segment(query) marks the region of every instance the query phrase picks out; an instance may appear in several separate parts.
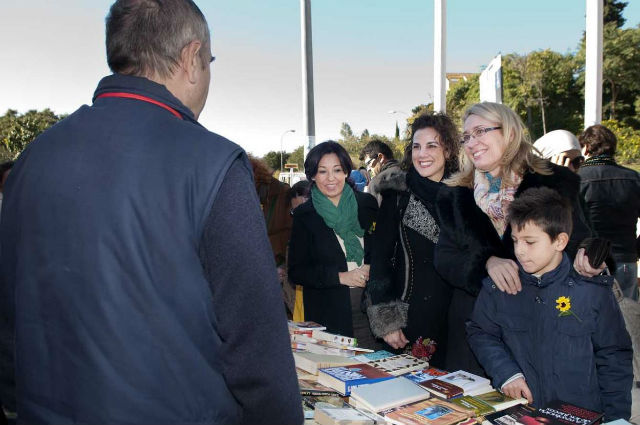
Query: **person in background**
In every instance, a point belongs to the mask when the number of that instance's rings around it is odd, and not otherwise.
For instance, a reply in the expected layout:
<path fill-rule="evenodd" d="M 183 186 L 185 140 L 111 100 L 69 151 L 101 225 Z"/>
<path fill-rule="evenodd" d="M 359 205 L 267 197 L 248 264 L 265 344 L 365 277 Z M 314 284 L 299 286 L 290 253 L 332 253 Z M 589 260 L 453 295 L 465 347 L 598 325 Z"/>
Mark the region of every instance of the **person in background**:
<path fill-rule="evenodd" d="M 367 184 L 367 179 L 357 170 L 352 170 L 349 176 L 349 178 L 353 183 L 356 190 L 362 192 L 364 191 Z"/>
<path fill-rule="evenodd" d="M 463 115 L 463 131 L 461 143 L 465 153 L 460 171 L 444 182 L 449 186 L 439 191 L 437 203 L 440 220 L 440 235 L 435 254 L 435 268 L 454 289 L 449 314 L 449 326 L 447 358 L 447 370 L 463 369 L 475 373 L 482 373 L 482 369 L 477 362 L 466 341 L 464 324 L 471 312 L 484 277 L 489 274 L 499 290 L 511 294 L 517 294 L 522 288 L 514 255 L 510 227 L 507 220 L 507 206 L 525 190 L 532 187 L 550 187 L 560 192 L 572 205 L 573 231 L 566 250 L 579 272 L 593 275 L 601 272 L 605 265 L 598 269 L 591 267 L 583 249 L 578 250 L 579 242 L 592 235 L 580 206 L 579 177 L 567 168 L 555 165 L 535 154 L 522 121 L 514 111 L 502 104 L 483 102 L 471 106 Z"/>
<path fill-rule="evenodd" d="M 291 219 L 288 195 L 290 187 L 286 184 L 273 177 L 273 172 L 265 162 L 249 155 L 249 158 L 252 166 L 255 186 L 266 225 L 268 237 L 271 245 L 281 281 L 283 276 L 286 271 L 285 262 L 285 256 L 291 230 Z"/>
<path fill-rule="evenodd" d="M 581 179 L 580 192 L 584 198 L 594 231 L 598 236 L 611 240 L 612 256 L 616 264 L 615 276 L 625 296 L 638 301 L 637 261 L 638 257 L 636 246 L 638 239 L 636 235 L 636 226 L 640 213 L 640 176 L 636 171 L 623 167 L 616 162 L 615 157 L 617 145 L 617 138 L 609 129 L 601 125 L 595 125 L 586 129 L 579 137 L 586 160 L 578 172 Z"/>
<path fill-rule="evenodd" d="M 346 150 L 336 142 L 327 140 L 310 150 L 304 164 L 307 179 L 311 182 L 310 199 L 294 210 L 292 233 L 289 248 L 289 267 L 288 274 L 290 281 L 303 287 L 304 320 L 317 322 L 327 327 L 329 332 L 357 338 L 359 345 L 366 348 L 375 345 L 366 315 L 361 309 L 363 291 L 369 276 L 369 255 L 377 208 L 376 201 L 371 195 L 354 190 L 348 183 L 348 177 L 352 169 L 351 160 Z"/>
<path fill-rule="evenodd" d="M 577 172 L 584 160 L 581 150 L 582 149 L 578 140 L 575 135 L 565 130 L 554 130 L 547 133 L 534 142 L 534 148 L 538 150 L 543 158 L 549 159 L 552 163 L 567 167 L 572 171 Z"/>
<path fill-rule="evenodd" d="M 398 161 L 394 159 L 394 154 L 390 147 L 384 141 L 377 139 L 373 139 L 363 147 L 358 158 L 364 162 L 365 166 L 371 177 L 368 187 L 368 192 L 375 196 L 379 205 L 382 199 L 378 189 L 378 185 L 380 181 L 379 174 L 388 169 L 394 169 L 400 172 L 400 165 Z"/>
<path fill-rule="evenodd" d="M 493 382 L 493 386 L 512 398 L 524 397 L 537 408 L 542 408 L 553 400 L 559 400 L 598 412 L 604 412 L 604 421 L 630 418 L 631 409 L 632 367 L 632 344 L 621 313 L 611 288 L 613 281 L 611 276 L 584 277 L 575 272 L 564 250 L 569 240 L 572 226 L 571 205 L 553 189 L 541 187 L 526 190 L 510 204 L 507 214 L 523 289 L 514 296 L 501 291 L 490 277 L 485 279 L 472 315 L 467 325 L 469 343 Z"/>
<path fill-rule="evenodd" d="M 117 0 L 106 18 L 106 58 L 113 74 L 100 80 L 91 106 L 84 105 L 31 142 L 17 160 L 6 185 L 0 230 L 2 282 L 0 300 L 15 321 L 17 410 L 19 423 L 166 424 L 300 424 L 304 419 L 276 269 L 252 179 L 251 165 L 241 147 L 205 129 L 197 120 L 205 105 L 211 79 L 211 38 L 205 17 L 192 0 Z"/>
<path fill-rule="evenodd" d="M 411 140 L 406 146 L 403 166 L 409 171 L 396 174 L 393 169 L 384 170 L 380 175 L 382 183 L 378 186 L 383 198 L 376 221 L 371 260 L 371 271 L 367 291 L 370 301 L 367 311 L 374 336 L 381 338 L 395 350 L 403 349 L 408 343 L 413 343 L 421 337 L 435 343 L 436 350 L 429 363 L 440 368 L 445 368 L 447 341 L 447 318 L 452 289 L 436 272 L 433 261 L 434 250 L 439 237 L 439 228 L 435 202 L 438 192 L 442 186 L 441 180 L 458 170 L 459 135 L 455 125 L 445 114 L 428 114 L 418 115 L 411 125 Z M 385 178 L 384 173 L 394 173 L 393 178 Z"/>

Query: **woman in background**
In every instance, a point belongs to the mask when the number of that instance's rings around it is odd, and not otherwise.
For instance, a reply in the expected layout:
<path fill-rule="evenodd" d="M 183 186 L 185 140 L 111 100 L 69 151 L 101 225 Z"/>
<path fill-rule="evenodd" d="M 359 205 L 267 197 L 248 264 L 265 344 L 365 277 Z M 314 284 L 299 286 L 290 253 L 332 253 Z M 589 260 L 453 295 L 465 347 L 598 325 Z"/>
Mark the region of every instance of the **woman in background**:
<path fill-rule="evenodd" d="M 371 276 L 367 291 L 371 302 L 367 310 L 373 333 L 394 349 L 399 350 L 421 337 L 435 342 L 436 351 L 429 363 L 444 369 L 447 344 L 447 317 L 452 288 L 436 273 L 433 260 L 435 246 L 439 237 L 439 228 L 435 202 L 437 194 L 442 186 L 441 180 L 457 170 L 459 136 L 455 125 L 446 115 L 426 113 L 416 117 L 411 126 L 411 139 L 406 148 L 402 171 L 392 168 L 381 173 L 379 187 L 382 199 L 378 215 L 371 260 Z"/>
<path fill-rule="evenodd" d="M 311 184 L 310 199 L 294 210 L 292 233 L 289 248 L 289 277 L 292 282 L 303 287 L 304 319 L 321 323 L 331 332 L 357 338 L 360 346 L 366 347 L 375 345 L 366 317 L 360 308 L 363 290 L 369 277 L 369 257 L 370 239 L 377 210 L 377 203 L 371 195 L 355 191 L 346 181 L 352 169 L 351 159 L 345 149 L 335 141 L 327 141 L 316 146 L 310 150 L 304 164 L 307 177 Z"/>

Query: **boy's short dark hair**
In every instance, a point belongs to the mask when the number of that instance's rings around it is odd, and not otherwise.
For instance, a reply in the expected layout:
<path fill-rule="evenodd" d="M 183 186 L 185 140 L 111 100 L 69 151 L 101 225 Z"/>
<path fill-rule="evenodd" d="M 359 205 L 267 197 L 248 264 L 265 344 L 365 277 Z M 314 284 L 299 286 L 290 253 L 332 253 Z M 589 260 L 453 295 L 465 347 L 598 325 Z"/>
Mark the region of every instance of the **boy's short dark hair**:
<path fill-rule="evenodd" d="M 527 189 L 517 198 L 512 201 L 508 209 L 508 220 L 513 229 L 521 230 L 528 223 L 532 223 L 540 227 L 544 232 L 548 234 L 552 241 L 556 239 L 559 234 L 563 232 L 570 236 L 571 235 L 573 223 L 572 218 L 572 209 L 570 203 L 555 190 L 545 187 Z"/>
<path fill-rule="evenodd" d="M 394 155 L 392 149 L 386 143 L 379 139 L 374 138 L 370 142 L 365 145 L 361 151 L 359 156 L 359 160 L 363 161 L 367 155 L 372 158 L 377 156 L 380 152 L 384 155 L 387 160 L 394 159 Z"/>
<path fill-rule="evenodd" d="M 596 156 L 605 154 L 613 156 L 616 152 L 617 146 L 617 139 L 614 133 L 606 127 L 600 124 L 596 124 L 587 128 L 578 138 L 579 141 L 582 147 L 587 147 L 587 153 L 591 156 Z"/>

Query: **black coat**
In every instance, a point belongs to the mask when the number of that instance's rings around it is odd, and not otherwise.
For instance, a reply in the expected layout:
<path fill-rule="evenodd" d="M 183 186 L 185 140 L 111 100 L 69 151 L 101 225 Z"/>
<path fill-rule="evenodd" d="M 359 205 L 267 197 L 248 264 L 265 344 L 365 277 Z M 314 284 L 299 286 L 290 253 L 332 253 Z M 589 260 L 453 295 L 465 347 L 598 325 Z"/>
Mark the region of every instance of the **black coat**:
<path fill-rule="evenodd" d="M 289 248 L 289 265 L 288 272 L 290 280 L 296 284 L 303 286 L 304 318 L 325 325 L 330 332 L 353 337 L 352 315 L 349 288 L 339 282 L 338 273 L 347 271 L 347 265 L 344 253 L 333 230 L 327 226 L 323 219 L 314 208 L 312 198 L 294 210 L 293 225 Z M 364 232 L 364 263 L 368 264 L 371 240 L 371 232 L 377 211 L 377 202 L 371 195 L 356 191 L 355 194 L 358 205 L 358 219 Z"/>
<path fill-rule="evenodd" d="M 410 177 L 398 170 L 391 170 L 379 176 L 392 173 L 393 177 L 384 179 L 385 184 L 381 185 L 382 201 L 378 214 L 371 257 L 371 272 L 367 290 L 371 303 L 367 310 L 372 330 L 376 336 L 382 337 L 390 332 L 401 329 L 411 344 L 419 337 L 430 338 L 437 342 L 437 350 L 430 362 L 437 367 L 443 367 L 446 356 L 447 314 L 451 297 L 451 288 L 435 270 L 433 259 L 439 232 L 436 216 L 435 200 L 438 192 L 443 185 L 421 177 L 415 172 Z"/>
<path fill-rule="evenodd" d="M 482 372 L 466 341 L 465 328 L 464 324 L 471 313 L 478 293 L 482 285 L 482 280 L 486 275 L 486 261 L 492 256 L 515 259 L 510 225 L 506 229 L 504 235 L 500 238 L 487 215 L 476 205 L 472 189 L 464 187 L 448 187 L 440 190 L 438 197 L 438 215 L 440 222 L 440 236 L 435 255 L 435 265 L 437 270 L 454 289 L 449 316 L 449 332 L 447 368 L 451 370 L 463 369 L 473 372 Z M 592 235 L 581 206 L 579 191 L 580 178 L 567 168 L 551 164 L 552 175 L 543 175 L 531 172 L 526 173 L 515 195 L 516 199 L 527 189 L 535 187 L 548 187 L 557 191 L 571 202 L 572 207 L 573 229 L 566 251 L 572 261 L 582 240 Z"/>

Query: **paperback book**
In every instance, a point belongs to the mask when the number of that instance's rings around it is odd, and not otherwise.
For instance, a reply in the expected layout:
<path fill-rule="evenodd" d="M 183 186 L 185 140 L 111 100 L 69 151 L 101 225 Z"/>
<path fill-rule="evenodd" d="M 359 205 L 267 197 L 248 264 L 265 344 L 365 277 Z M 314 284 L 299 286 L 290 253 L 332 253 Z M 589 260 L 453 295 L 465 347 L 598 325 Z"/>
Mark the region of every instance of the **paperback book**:
<path fill-rule="evenodd" d="M 334 396 L 338 396 L 337 391 L 333 389 L 320 384 L 316 381 L 306 380 L 299 379 L 298 382 L 301 395 L 314 396 L 328 396 L 332 395 Z"/>
<path fill-rule="evenodd" d="M 367 415 L 349 406 L 345 407 L 337 407 L 318 403 L 316 406 L 313 419 L 316 422 L 321 425 L 374 425 L 375 421 Z"/>
<path fill-rule="evenodd" d="M 431 393 L 438 397 L 445 399 L 451 399 L 462 396 L 464 392 L 462 388 L 448 382 L 443 381 L 437 378 L 435 378 L 423 382 L 419 384 Z"/>
<path fill-rule="evenodd" d="M 531 406 L 518 404 L 501 411 L 486 415 L 482 425 L 541 425 L 536 419 L 538 415 L 537 409 Z"/>
<path fill-rule="evenodd" d="M 514 399 L 496 390 L 492 390 L 492 391 L 476 395 L 472 397 L 479 400 L 489 405 L 496 411 L 500 411 L 508 408 L 515 405 L 522 404 L 527 404 L 527 400 L 523 398 Z"/>
<path fill-rule="evenodd" d="M 452 425 L 469 418 L 473 414 L 472 411 L 467 410 L 446 401 L 433 399 L 429 399 L 412 404 L 388 413 L 384 416 L 394 424 L 415 425 Z"/>
<path fill-rule="evenodd" d="M 568 403 L 557 400 L 551 402 L 544 407 L 539 409 L 538 412 L 540 416 L 547 419 L 544 423 L 562 425 L 599 425 L 602 421 L 603 413 L 590 410 Z"/>
<path fill-rule="evenodd" d="M 370 365 L 365 363 L 350 366 L 325 368 L 319 369 L 318 378 L 318 383 L 327 386 L 336 390 L 343 395 L 349 395 L 353 386 L 366 384 L 370 384 L 392 378 L 393 376 Z"/>
<path fill-rule="evenodd" d="M 439 380 L 453 384 L 463 389 L 465 395 L 475 395 L 485 393 L 493 389 L 488 379 L 462 370 L 460 370 L 440 377 Z"/>
<path fill-rule="evenodd" d="M 379 412 L 391 408 L 427 399 L 430 397 L 429 392 L 412 381 L 403 377 L 398 377 L 387 380 L 367 385 L 359 385 L 351 388 L 350 401 L 356 408 L 363 408 L 375 412 Z"/>
<path fill-rule="evenodd" d="M 296 367 L 304 371 L 317 376 L 319 368 L 324 368 L 336 366 L 350 365 L 357 364 L 357 360 L 347 357 L 336 355 L 305 352 L 294 352 L 293 355 Z"/>
<path fill-rule="evenodd" d="M 381 360 L 381 359 L 394 356 L 394 354 L 385 350 L 380 350 L 374 352 L 356 355 L 354 358 L 362 363 L 368 363 L 374 361 Z"/>
<path fill-rule="evenodd" d="M 384 358 L 368 363 L 375 367 L 396 376 L 401 375 L 408 372 L 425 369 L 429 366 L 427 361 L 406 354 L 397 355 Z"/>
<path fill-rule="evenodd" d="M 448 374 L 449 372 L 444 371 L 436 368 L 429 368 L 427 369 L 414 371 L 406 373 L 402 375 L 411 380 L 419 384 L 426 381 L 443 376 Z"/>
<path fill-rule="evenodd" d="M 474 416 L 484 416 L 491 413 L 495 412 L 494 408 L 488 404 L 472 396 L 464 396 L 451 400 L 452 403 L 464 408 L 474 411 Z"/>

